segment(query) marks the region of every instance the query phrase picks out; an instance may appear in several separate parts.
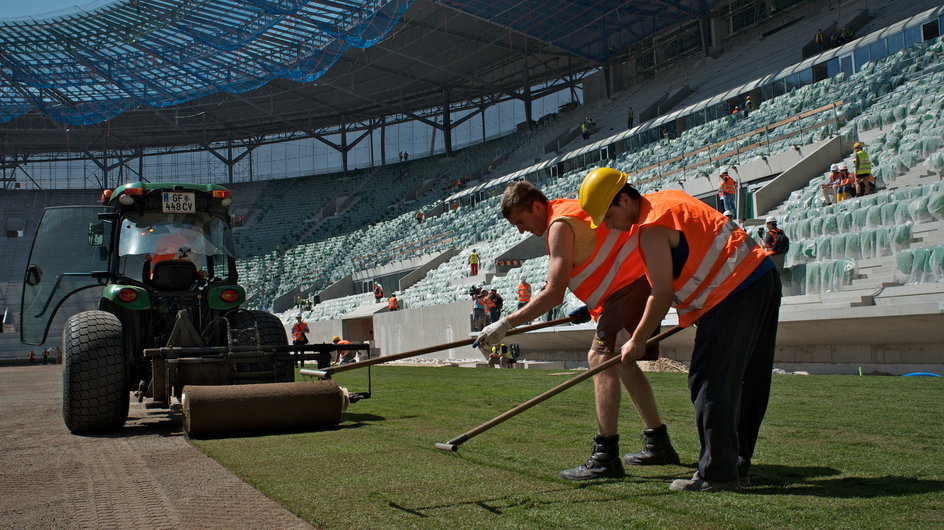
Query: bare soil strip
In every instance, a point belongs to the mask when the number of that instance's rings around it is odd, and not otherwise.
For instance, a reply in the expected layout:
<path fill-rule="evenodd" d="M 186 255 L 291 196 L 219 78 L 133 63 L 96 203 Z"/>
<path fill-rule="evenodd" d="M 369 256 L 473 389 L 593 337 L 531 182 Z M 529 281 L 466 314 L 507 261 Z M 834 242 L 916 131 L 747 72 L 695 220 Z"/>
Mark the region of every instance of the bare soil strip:
<path fill-rule="evenodd" d="M 187 443 L 182 434 L 180 422 L 162 410 L 148 410 L 133 401 L 128 422 L 120 433 L 100 436 L 74 436 L 67 431 L 61 419 L 61 366 L 0 367 L 0 476 L 0 528 L 171 528 L 175 529 L 236 528 L 311 528 L 310 524 L 275 502 Z"/>

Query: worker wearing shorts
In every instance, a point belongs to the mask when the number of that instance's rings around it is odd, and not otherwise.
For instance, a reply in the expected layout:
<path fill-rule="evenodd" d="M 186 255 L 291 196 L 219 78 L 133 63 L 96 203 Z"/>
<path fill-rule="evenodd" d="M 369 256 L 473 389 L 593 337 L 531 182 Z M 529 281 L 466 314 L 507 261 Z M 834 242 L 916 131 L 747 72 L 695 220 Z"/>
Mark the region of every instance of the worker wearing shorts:
<path fill-rule="evenodd" d="M 651 290 L 647 280 L 644 276 L 627 286 L 611 294 L 604 303 L 602 311 L 597 321 L 597 327 L 590 350 L 600 354 L 611 355 L 619 353 L 619 347 L 630 339 L 641 318 Z M 646 348 L 646 355 L 639 360 L 650 361 L 656 361 L 659 357 L 659 344 L 654 344 Z M 653 336 L 657 335 L 660 330 L 656 330 Z"/>
<path fill-rule="evenodd" d="M 597 330 L 587 357 L 590 368 L 600 365 L 618 353 L 620 330 L 635 329 L 650 293 L 640 260 L 624 258 L 638 254 L 638 235 L 607 230 L 595 230 L 575 199 L 558 199 L 550 201 L 530 182 L 518 181 L 510 184 L 502 197 L 501 206 L 503 216 L 522 233 L 527 232 L 545 239 L 549 258 L 546 286 L 524 306 L 482 330 L 473 345 L 485 350 L 500 342 L 508 331 L 537 317 L 562 302 L 567 288 L 586 305 L 571 313 L 575 323 L 597 319 Z M 666 427 L 661 421 L 651 386 L 637 363 L 621 363 L 595 374 L 594 380 L 598 433 L 594 438 L 590 458 L 577 467 L 562 471 L 559 476 L 566 480 L 583 480 L 599 478 L 618 478 L 624 476 L 624 465 L 654 465 L 679 464 L 679 459 L 669 439 Z M 618 445 L 618 421 L 622 385 L 626 388 L 644 425 L 645 446 L 641 452 L 620 457 Z M 654 360 L 658 355 L 657 347 L 652 353 Z"/>

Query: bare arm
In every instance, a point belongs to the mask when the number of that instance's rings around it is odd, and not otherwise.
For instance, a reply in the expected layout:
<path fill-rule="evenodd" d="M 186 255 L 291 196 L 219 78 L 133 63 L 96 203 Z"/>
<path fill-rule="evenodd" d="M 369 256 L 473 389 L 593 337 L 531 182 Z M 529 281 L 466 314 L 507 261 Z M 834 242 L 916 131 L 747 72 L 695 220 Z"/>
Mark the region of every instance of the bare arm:
<path fill-rule="evenodd" d="M 575 235 L 572 228 L 565 222 L 555 222 L 548 228 L 549 266 L 547 276 L 547 287 L 534 296 L 527 304 L 507 317 L 508 321 L 514 326 L 528 322 L 541 315 L 563 302 L 573 264 L 574 241 Z"/>
<path fill-rule="evenodd" d="M 676 231 L 661 226 L 647 226 L 640 231 L 640 246 L 652 289 L 642 317 L 629 341 L 623 345 L 621 351 L 623 361 L 641 359 L 645 353 L 647 340 L 660 325 L 672 303 L 674 291 L 672 273 L 671 240 Z"/>

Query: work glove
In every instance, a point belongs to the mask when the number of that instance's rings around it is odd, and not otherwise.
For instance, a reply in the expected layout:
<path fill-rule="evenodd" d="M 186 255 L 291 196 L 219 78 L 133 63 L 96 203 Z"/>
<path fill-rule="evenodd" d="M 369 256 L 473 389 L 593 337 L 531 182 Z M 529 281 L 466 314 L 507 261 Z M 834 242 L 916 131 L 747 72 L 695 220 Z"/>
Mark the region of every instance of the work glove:
<path fill-rule="evenodd" d="M 499 343 L 514 326 L 503 316 L 499 321 L 486 326 L 480 333 L 472 344 L 472 347 L 478 347 L 486 357 L 491 354 L 491 347 Z"/>
<path fill-rule="evenodd" d="M 573 324 L 580 324 L 588 322 L 591 320 L 591 315 L 587 306 L 583 305 L 575 309 L 568 313 L 569 317 L 573 318 Z"/>

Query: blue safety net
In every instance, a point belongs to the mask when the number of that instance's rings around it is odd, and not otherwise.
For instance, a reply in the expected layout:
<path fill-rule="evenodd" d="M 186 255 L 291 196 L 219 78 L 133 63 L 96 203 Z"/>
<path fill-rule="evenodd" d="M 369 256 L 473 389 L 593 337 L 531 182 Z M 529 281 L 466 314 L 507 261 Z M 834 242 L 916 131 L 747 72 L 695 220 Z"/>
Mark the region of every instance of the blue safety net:
<path fill-rule="evenodd" d="M 74 125 L 88 125 L 106 121 L 130 109 L 143 106 L 166 107 L 221 92 L 238 93 L 253 90 L 279 77 L 304 83 L 311 82 L 325 74 L 350 47 L 367 48 L 381 41 L 396 25 L 413 0 L 209 0 L 122 0 L 89 12 L 36 21 L 22 19 L 0 23 L 0 124 L 36 109 L 58 122 Z"/>
<path fill-rule="evenodd" d="M 559 0 L 545 1 L 523 0 L 432 0 L 437 3 L 504 27 L 588 59 L 601 63 L 660 30 L 675 26 L 684 20 L 696 20 L 706 16 L 714 0 L 633 1 L 621 0 Z"/>

